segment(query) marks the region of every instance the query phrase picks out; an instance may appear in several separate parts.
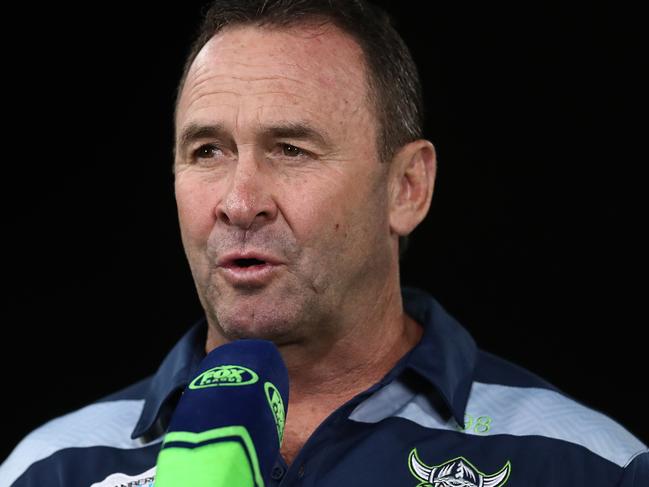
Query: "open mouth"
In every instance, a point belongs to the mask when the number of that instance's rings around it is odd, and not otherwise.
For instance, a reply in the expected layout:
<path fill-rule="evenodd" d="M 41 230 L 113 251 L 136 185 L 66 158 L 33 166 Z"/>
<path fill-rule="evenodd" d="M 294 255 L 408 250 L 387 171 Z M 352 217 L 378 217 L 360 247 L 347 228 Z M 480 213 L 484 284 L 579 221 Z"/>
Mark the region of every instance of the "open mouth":
<path fill-rule="evenodd" d="M 249 252 L 245 253 L 234 253 L 223 255 L 216 264 L 221 270 L 222 276 L 232 285 L 236 287 L 253 288 L 263 287 L 276 277 L 279 270 L 283 266 L 282 262 L 271 255 L 265 255 L 260 252 Z"/>
<path fill-rule="evenodd" d="M 237 267 L 246 268 L 267 264 L 265 261 L 254 258 L 241 258 L 233 260 L 233 266 Z"/>

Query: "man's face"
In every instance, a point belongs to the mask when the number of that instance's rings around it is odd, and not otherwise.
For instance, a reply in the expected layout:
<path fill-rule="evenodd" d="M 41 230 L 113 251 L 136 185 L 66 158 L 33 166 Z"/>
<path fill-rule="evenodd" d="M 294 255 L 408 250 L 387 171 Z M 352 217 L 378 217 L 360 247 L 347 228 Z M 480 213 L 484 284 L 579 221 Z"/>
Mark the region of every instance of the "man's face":
<path fill-rule="evenodd" d="M 176 123 L 175 189 L 182 239 L 199 295 L 209 321 L 227 339 L 253 337 L 270 339 L 280 343 L 292 343 L 315 333 L 320 336 L 335 332 L 336 324 L 381 291 L 394 272 L 393 251 L 388 220 L 387 165 L 379 162 L 376 149 L 377 124 L 368 97 L 362 52 L 354 40 L 332 27 L 281 29 L 246 27 L 228 28 L 210 40 L 200 52 L 190 70 L 179 101 Z"/>

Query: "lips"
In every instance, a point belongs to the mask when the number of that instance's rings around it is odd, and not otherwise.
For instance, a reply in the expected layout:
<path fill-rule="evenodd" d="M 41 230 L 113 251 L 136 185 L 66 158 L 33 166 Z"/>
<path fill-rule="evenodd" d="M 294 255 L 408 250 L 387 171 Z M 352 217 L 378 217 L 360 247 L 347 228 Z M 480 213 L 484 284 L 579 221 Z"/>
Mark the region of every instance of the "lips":
<path fill-rule="evenodd" d="M 280 260 L 272 256 L 258 252 L 251 251 L 249 252 L 243 252 L 231 253 L 224 255 L 217 260 L 217 267 L 225 279 L 234 287 L 243 287 L 247 288 L 256 287 L 262 287 L 268 284 L 274 277 L 277 271 L 283 264 Z"/>
<path fill-rule="evenodd" d="M 273 256 L 257 251 L 248 251 L 244 252 L 233 252 L 222 255 L 217 261 L 217 267 L 251 267 L 257 265 L 269 264 L 270 265 L 277 265 L 281 264 L 281 261 Z"/>

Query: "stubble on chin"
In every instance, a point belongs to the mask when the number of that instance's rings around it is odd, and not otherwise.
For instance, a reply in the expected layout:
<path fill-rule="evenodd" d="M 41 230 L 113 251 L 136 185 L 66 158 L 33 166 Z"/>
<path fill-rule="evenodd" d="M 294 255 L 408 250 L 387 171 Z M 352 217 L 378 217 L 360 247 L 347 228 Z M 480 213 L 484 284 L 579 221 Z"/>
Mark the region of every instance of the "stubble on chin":
<path fill-rule="evenodd" d="M 209 325 L 222 343 L 242 339 L 256 339 L 269 340 L 278 345 L 295 342 L 299 340 L 305 319 L 305 304 L 294 295 L 286 297 L 263 296 L 263 291 L 248 294 L 231 289 L 225 292 L 220 292 L 216 286 L 212 284 L 207 287 L 203 301 Z"/>

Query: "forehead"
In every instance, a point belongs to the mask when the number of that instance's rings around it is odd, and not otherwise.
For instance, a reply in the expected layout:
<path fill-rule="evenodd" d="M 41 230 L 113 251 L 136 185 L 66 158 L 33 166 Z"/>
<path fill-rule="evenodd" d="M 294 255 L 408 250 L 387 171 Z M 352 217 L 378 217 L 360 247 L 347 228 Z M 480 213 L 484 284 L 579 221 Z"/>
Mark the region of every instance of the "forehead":
<path fill-rule="evenodd" d="M 197 55 L 188 72 L 178 105 L 177 124 L 181 125 L 192 116 L 202 116 L 224 104 L 230 107 L 236 104 L 238 110 L 248 103 L 255 107 L 257 117 L 264 111 L 272 113 L 276 109 L 283 111 L 297 109 L 316 118 L 330 117 L 347 119 L 368 111 L 366 69 L 362 50 L 354 39 L 331 24 L 319 25 L 306 25 L 287 28 L 250 26 L 227 27 L 210 39 Z"/>

